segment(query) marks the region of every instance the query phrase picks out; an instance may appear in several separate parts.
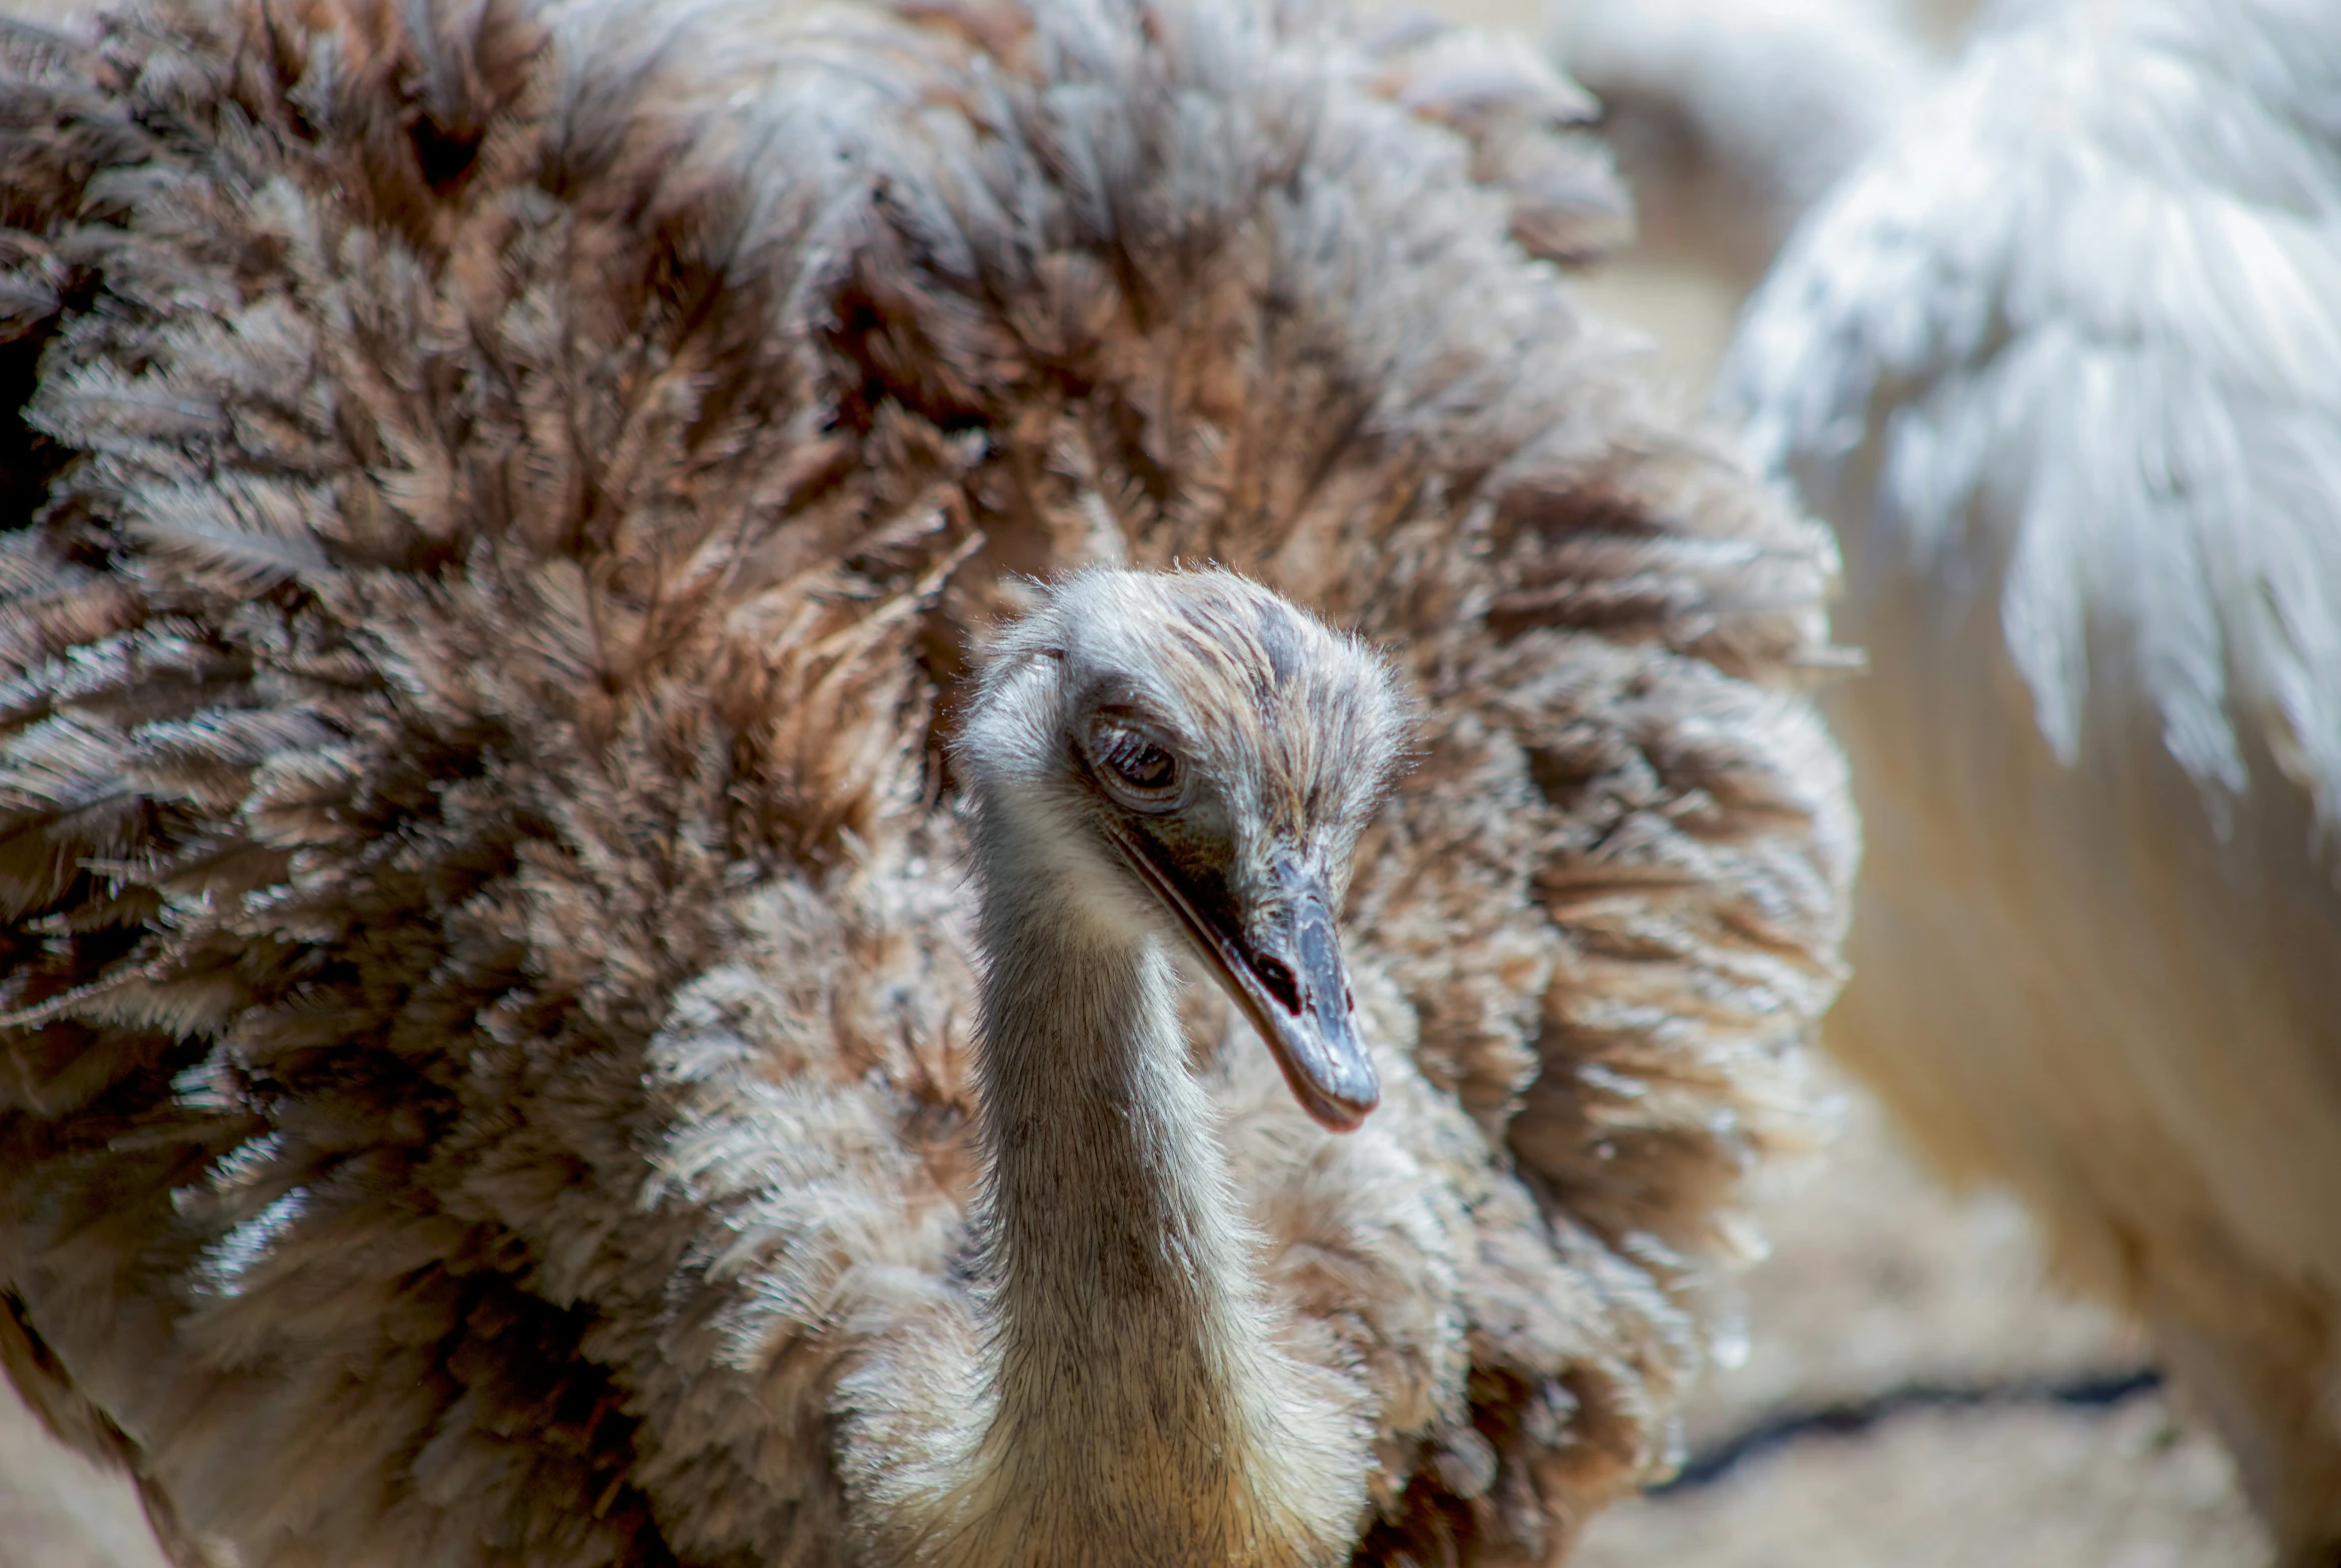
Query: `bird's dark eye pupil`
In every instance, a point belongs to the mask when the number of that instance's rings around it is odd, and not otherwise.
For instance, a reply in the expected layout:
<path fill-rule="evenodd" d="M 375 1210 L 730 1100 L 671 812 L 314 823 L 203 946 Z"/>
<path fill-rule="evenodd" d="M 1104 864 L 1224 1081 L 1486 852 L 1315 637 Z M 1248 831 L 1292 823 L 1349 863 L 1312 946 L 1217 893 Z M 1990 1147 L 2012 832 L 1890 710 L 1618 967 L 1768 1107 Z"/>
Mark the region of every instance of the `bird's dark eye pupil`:
<path fill-rule="evenodd" d="M 1175 759 L 1165 750 L 1136 736 L 1124 736 L 1109 750 L 1106 761 L 1120 779 L 1132 786 L 1149 790 L 1166 788 L 1174 782 L 1176 771 Z"/>

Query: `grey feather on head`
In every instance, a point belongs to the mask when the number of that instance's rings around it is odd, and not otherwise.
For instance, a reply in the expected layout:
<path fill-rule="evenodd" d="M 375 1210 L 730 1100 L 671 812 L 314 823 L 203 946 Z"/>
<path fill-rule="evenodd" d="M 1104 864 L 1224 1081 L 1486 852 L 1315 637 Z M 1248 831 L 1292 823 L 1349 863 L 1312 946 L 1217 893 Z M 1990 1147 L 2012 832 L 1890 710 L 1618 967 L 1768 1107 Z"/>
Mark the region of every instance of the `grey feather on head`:
<path fill-rule="evenodd" d="M 1353 1129 L 1375 1103 L 1374 1070 L 1347 1022 L 1353 1007 L 1333 931 L 1359 835 L 1387 792 L 1401 759 L 1411 715 L 1388 667 L 1370 650 L 1246 579 L 1217 569 L 1155 574 L 1096 568 L 1067 578 L 991 647 L 953 754 L 976 805 L 978 844 L 1012 833 L 1024 851 L 1027 873 L 1076 889 L 1092 919 L 1188 941 L 1269 1043 L 1302 1105 L 1330 1128 Z M 1019 888 L 993 888 L 989 897 L 1026 896 Z"/>

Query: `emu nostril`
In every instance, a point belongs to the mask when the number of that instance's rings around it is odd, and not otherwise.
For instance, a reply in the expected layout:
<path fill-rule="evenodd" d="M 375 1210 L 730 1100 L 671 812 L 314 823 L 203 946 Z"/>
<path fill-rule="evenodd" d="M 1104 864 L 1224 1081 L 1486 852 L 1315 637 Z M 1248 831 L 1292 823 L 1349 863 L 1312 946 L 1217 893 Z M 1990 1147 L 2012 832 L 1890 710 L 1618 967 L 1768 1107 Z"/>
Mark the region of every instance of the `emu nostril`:
<path fill-rule="evenodd" d="M 1300 1011 L 1300 996 L 1295 978 L 1289 966 L 1272 957 L 1261 957 L 1254 965 L 1255 973 L 1263 985 L 1287 1011 L 1297 1015 Z"/>

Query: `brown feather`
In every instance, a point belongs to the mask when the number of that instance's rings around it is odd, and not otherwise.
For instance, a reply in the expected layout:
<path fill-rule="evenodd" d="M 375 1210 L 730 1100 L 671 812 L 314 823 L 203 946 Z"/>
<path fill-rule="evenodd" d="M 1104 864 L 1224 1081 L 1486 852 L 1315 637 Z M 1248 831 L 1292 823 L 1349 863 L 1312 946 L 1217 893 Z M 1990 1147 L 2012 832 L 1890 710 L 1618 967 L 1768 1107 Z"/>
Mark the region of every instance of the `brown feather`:
<path fill-rule="evenodd" d="M 1616 198 L 1553 78 L 1474 88 L 1471 45 L 1418 40 L 1401 70 L 1327 13 L 1222 0 L 802 10 L 735 4 L 188 0 L 116 12 L 87 51 L 8 54 L 0 84 L 0 258 L 30 402 L 7 440 L 0 885 L 8 901 L 0 1272 L 52 1424 L 132 1466 L 183 1533 L 260 1563 L 828 1564 L 861 1537 L 839 1450 L 845 1381 L 964 1287 L 973 983 L 946 735 L 969 645 L 1028 596 L 1016 573 L 1215 559 L 1385 647 L 1425 713 L 1420 761 L 1363 850 L 1345 920 L 1362 1007 L 1402 1074 L 1358 1140 L 1317 1132 L 1204 1000 L 1196 1049 L 1274 1290 L 1300 1313 L 1296 1352 L 1345 1380 L 1376 1429 L 1364 1561 L 1549 1562 L 1593 1509 L 1668 1466 L 1674 1413 L 1701 1363 L 1743 1179 L 1798 1136 L 1800 1055 L 1834 988 L 1854 839 L 1839 762 L 1798 689 L 1826 647 L 1827 544 L 1659 410 L 1538 252 L 1590 251 Z"/>

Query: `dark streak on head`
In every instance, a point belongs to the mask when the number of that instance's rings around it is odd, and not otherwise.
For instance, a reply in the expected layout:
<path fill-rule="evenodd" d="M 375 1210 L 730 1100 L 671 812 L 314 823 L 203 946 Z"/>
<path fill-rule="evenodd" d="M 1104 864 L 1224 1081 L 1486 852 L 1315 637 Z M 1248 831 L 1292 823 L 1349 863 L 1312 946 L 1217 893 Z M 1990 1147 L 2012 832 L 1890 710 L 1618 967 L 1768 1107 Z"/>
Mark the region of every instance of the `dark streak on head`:
<path fill-rule="evenodd" d="M 1261 600 L 1254 603 L 1255 630 L 1277 686 L 1291 681 L 1299 670 L 1302 656 L 1300 638 L 1289 612 L 1273 601 Z"/>

